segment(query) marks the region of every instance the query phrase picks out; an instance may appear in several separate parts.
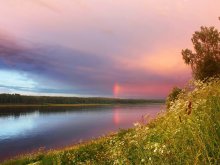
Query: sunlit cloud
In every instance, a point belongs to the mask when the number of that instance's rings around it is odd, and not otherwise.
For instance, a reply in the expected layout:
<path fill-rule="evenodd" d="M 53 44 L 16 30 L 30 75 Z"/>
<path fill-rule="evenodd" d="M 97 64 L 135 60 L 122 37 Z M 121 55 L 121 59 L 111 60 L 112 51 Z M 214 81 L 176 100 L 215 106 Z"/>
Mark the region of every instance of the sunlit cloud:
<path fill-rule="evenodd" d="M 29 2 L 34 3 L 42 7 L 44 7 L 52 11 L 56 12 L 60 12 L 59 8 L 55 5 L 54 4 L 52 1 L 39 0 L 35 1 L 37 0 L 30 0 L 26 1 L 28 0 L 23 0 L 23 3 Z"/>

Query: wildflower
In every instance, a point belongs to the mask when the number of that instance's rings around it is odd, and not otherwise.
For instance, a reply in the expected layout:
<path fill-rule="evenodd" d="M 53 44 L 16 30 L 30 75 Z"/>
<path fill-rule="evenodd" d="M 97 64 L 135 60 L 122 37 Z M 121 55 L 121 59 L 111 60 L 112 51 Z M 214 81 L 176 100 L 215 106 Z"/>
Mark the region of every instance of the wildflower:
<path fill-rule="evenodd" d="M 160 145 L 157 143 L 155 143 L 154 146 L 157 147 Z"/>
<path fill-rule="evenodd" d="M 149 127 L 145 127 L 145 131 L 149 130 Z"/>
<path fill-rule="evenodd" d="M 185 110 L 188 115 L 190 115 L 192 111 L 192 102 L 190 100 L 188 106 L 186 109 L 187 110 Z"/>
<path fill-rule="evenodd" d="M 181 116 L 179 116 L 179 120 L 182 124 Z"/>
<path fill-rule="evenodd" d="M 162 155 L 163 153 L 164 152 L 162 148 L 160 148 L 159 151 Z"/>
<path fill-rule="evenodd" d="M 134 123 L 135 128 L 136 127 L 140 126 L 140 123 L 136 122 L 137 123 Z"/>

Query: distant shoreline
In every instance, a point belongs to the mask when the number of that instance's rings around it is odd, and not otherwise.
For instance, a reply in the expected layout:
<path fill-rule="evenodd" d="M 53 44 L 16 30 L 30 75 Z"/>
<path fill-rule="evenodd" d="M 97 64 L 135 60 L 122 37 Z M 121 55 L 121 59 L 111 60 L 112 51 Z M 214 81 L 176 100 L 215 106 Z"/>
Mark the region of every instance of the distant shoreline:
<path fill-rule="evenodd" d="M 98 106 L 119 105 L 127 105 L 144 104 L 161 103 L 165 103 L 165 99 L 130 99 L 114 98 L 94 97 L 70 97 L 40 96 L 28 96 L 17 94 L 0 94 L 0 108 L 15 107 L 67 107 L 77 107 L 94 106 Z"/>
<path fill-rule="evenodd" d="M 120 105 L 139 105 L 156 104 L 162 104 L 165 102 L 148 102 L 144 103 L 116 103 L 106 104 L 102 103 L 96 104 L 0 104 L 0 108 L 15 107 L 77 107 L 94 106 L 103 106 Z"/>
<path fill-rule="evenodd" d="M 114 105 L 112 104 L 0 104 L 0 107 L 74 107 L 89 106 L 93 106 L 108 105 Z"/>

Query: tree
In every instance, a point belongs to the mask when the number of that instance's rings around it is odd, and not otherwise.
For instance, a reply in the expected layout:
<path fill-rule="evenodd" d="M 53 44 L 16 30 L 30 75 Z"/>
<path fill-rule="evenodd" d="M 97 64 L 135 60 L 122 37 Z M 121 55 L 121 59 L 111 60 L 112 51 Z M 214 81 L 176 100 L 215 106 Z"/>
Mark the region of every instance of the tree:
<path fill-rule="evenodd" d="M 184 60 L 187 65 L 190 65 L 192 70 L 193 76 L 196 80 L 205 80 L 210 77 L 217 76 L 219 76 L 220 72 L 220 33 L 216 28 L 212 27 L 201 27 L 201 30 L 194 33 L 192 38 L 191 41 L 192 41 L 195 52 L 192 51 L 188 49 L 182 50 L 182 55 Z"/>

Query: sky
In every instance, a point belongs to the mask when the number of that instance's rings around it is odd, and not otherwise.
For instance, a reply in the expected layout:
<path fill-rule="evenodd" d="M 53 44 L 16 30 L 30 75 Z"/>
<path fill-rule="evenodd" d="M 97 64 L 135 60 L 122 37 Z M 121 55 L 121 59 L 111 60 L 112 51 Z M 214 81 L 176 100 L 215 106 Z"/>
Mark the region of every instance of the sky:
<path fill-rule="evenodd" d="M 191 77 L 191 72 L 190 67 L 185 65 L 182 59 L 181 50 L 187 48 L 192 48 L 191 40 L 192 34 L 202 26 L 214 26 L 219 29 L 220 25 L 218 18 L 220 14 L 219 8 L 220 4 L 219 0 L 128 0 L 20 0 L 0 0 L 0 93 L 17 93 L 31 95 L 72 96 L 99 97 L 142 98 L 164 98 L 174 86 L 183 86 L 188 82 Z"/>

